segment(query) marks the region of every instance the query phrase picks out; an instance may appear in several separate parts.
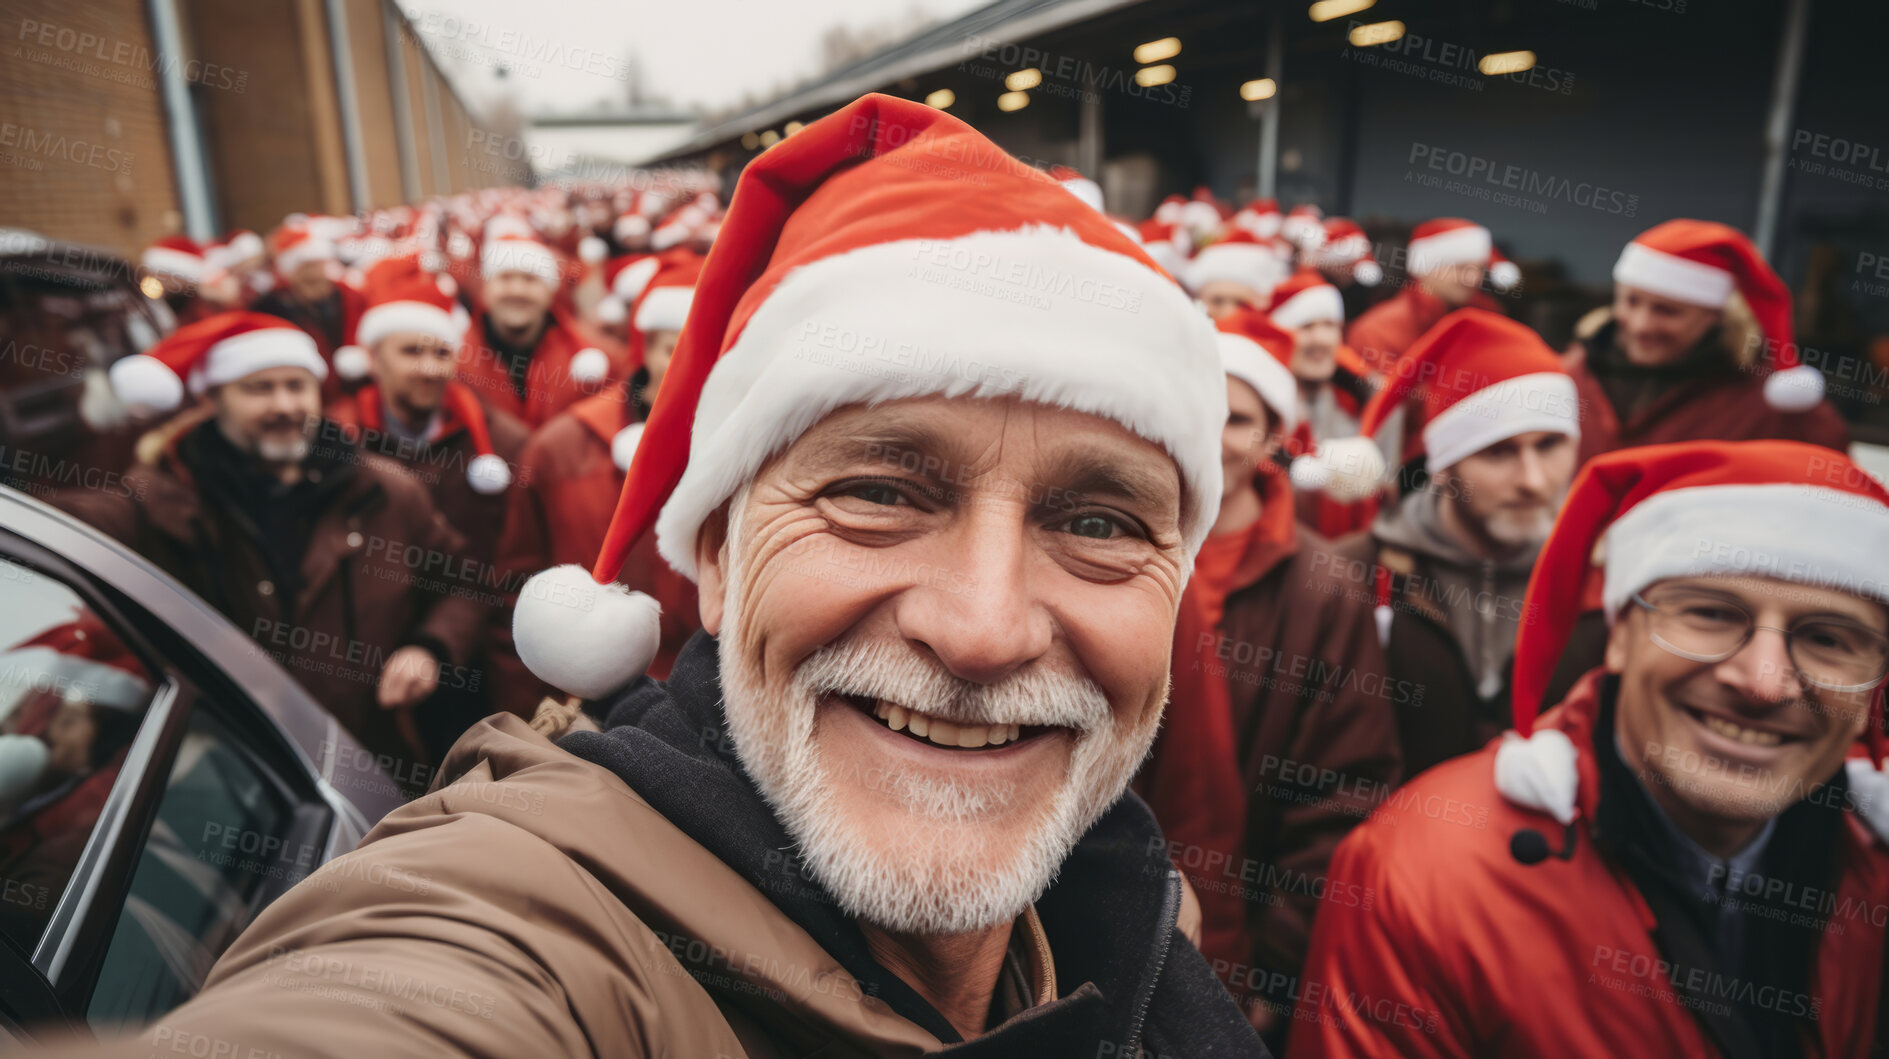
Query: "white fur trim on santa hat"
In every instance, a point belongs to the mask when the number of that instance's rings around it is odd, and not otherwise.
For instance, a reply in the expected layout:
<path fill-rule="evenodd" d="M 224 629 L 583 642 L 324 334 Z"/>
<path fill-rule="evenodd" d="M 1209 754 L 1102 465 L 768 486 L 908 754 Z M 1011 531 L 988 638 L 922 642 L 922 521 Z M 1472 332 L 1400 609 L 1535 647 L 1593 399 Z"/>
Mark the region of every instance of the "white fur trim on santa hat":
<path fill-rule="evenodd" d="M 468 482 L 474 491 L 483 495 L 493 495 L 504 491 L 512 482 L 512 475 L 508 465 L 504 459 L 493 453 L 485 453 L 476 456 L 468 463 L 467 472 Z"/>
<path fill-rule="evenodd" d="M 1488 264 L 1493 247 L 1491 233 L 1477 224 L 1445 231 L 1419 239 L 1413 239 L 1408 246 L 1408 271 L 1414 274 L 1423 274 L 1440 267 L 1462 264 Z"/>
<path fill-rule="evenodd" d="M 607 354 L 593 346 L 576 353 L 570 364 L 569 373 L 572 380 L 581 384 L 589 384 L 599 382 L 608 376 L 611 364 Z"/>
<path fill-rule="evenodd" d="M 1809 484 L 1759 484 L 1700 486 L 1666 491 L 1647 498 L 1613 523 L 1602 539 L 1605 557 L 1603 604 L 1610 619 L 1620 612 L 1634 593 L 1667 578 L 1713 575 L 1760 576 L 1829 588 L 1889 603 L 1889 507 L 1861 494 Z M 1738 527 L 1734 537 L 1726 527 Z"/>
<path fill-rule="evenodd" d="M 238 380 L 254 373 L 271 368 L 293 366 L 310 371 L 318 380 L 327 378 L 328 367 L 311 336 L 297 328 L 269 327 L 237 334 L 214 344 L 187 380 L 193 393 L 207 392 L 210 388 Z"/>
<path fill-rule="evenodd" d="M 208 266 L 205 258 L 184 251 L 162 246 L 151 246 L 144 250 L 141 258 L 143 266 L 148 271 L 171 276 L 193 283 L 202 282 Z"/>
<path fill-rule="evenodd" d="M 654 231 L 650 237 L 650 248 L 659 252 L 680 244 L 688 238 L 689 231 L 687 227 L 679 223 L 670 223 Z"/>
<path fill-rule="evenodd" d="M 597 264 L 608 258 L 609 250 L 608 244 L 601 238 L 591 235 L 580 240 L 578 247 L 578 256 L 580 261 L 587 264 Z"/>
<path fill-rule="evenodd" d="M 1494 763 L 1494 783 L 1500 794 L 1512 804 L 1548 814 L 1563 825 L 1571 824 L 1576 816 L 1579 778 L 1577 749 L 1567 735 L 1558 729 L 1542 728 L 1525 739 L 1513 731 L 1505 732 Z"/>
<path fill-rule="evenodd" d="M 636 307 L 634 327 L 645 333 L 660 331 L 679 331 L 683 328 L 694 298 L 694 287 L 661 286 L 649 289 Z"/>
<path fill-rule="evenodd" d="M 1257 342 L 1243 335 L 1225 332 L 1216 332 L 1224 372 L 1252 387 L 1286 432 L 1292 431 L 1297 425 L 1298 384 L 1290 371 Z"/>
<path fill-rule="evenodd" d="M 1438 471 L 1501 441 L 1534 431 L 1554 431 L 1579 441 L 1579 399 L 1572 376 L 1559 372 L 1538 372 L 1506 379 L 1478 390 L 1437 414 L 1422 430 L 1428 468 Z"/>
<path fill-rule="evenodd" d="M 559 272 L 555 255 L 548 247 L 532 241 L 519 239 L 499 239 L 487 243 L 481 251 L 481 274 L 488 279 L 509 272 L 517 272 L 535 276 L 554 288 L 559 285 Z"/>
<path fill-rule="evenodd" d="M 641 295 L 662 265 L 658 258 L 652 256 L 640 259 L 622 268 L 618 273 L 612 285 L 612 292 L 626 302 L 633 302 Z"/>
<path fill-rule="evenodd" d="M 325 239 L 315 236 L 311 236 L 288 247 L 276 255 L 274 262 L 275 268 L 285 275 L 292 274 L 304 264 L 311 262 L 328 262 L 337 260 L 338 252 L 334 244 Z"/>
<path fill-rule="evenodd" d="M 333 368 L 342 380 L 353 381 L 365 378 L 372 370 L 371 354 L 362 345 L 345 345 L 336 350 L 333 356 Z"/>
<path fill-rule="evenodd" d="M 613 232 L 619 240 L 626 243 L 638 239 L 646 238 L 651 232 L 651 224 L 647 218 L 639 214 L 627 214 L 614 221 Z"/>
<path fill-rule="evenodd" d="M 1288 329 L 1297 329 L 1319 321 L 1342 323 L 1344 319 L 1344 307 L 1341 293 L 1332 285 L 1320 283 L 1294 294 L 1269 314 L 1278 326 Z"/>
<path fill-rule="evenodd" d="M 1288 278 L 1289 270 L 1272 249 L 1264 245 L 1249 243 L 1217 243 L 1202 249 L 1187 267 L 1185 279 L 1190 290 L 1197 293 L 1209 282 L 1222 281 L 1238 283 L 1256 292 L 1262 302 L 1276 286 Z"/>
<path fill-rule="evenodd" d="M 235 235 L 226 246 L 226 250 L 235 262 L 240 262 L 265 253 L 265 244 L 257 233 L 245 230 Z"/>
<path fill-rule="evenodd" d="M 159 359 L 142 354 L 138 354 L 115 361 L 107 371 L 113 391 L 126 406 L 158 412 L 168 412 L 181 404 L 185 391 L 183 380 Z"/>
<path fill-rule="evenodd" d="M 1735 289 L 1735 277 L 1728 271 L 1661 251 L 1637 242 L 1628 242 L 1611 273 L 1615 282 L 1649 291 L 1654 294 L 1691 304 L 1717 309 L 1725 306 Z"/>
<path fill-rule="evenodd" d="M 356 328 L 356 340 L 362 346 L 371 347 L 385 338 L 399 334 L 419 334 L 435 338 L 444 343 L 457 345 L 463 337 L 463 329 L 451 311 L 427 302 L 398 301 L 378 304 L 364 312 Z"/>
<path fill-rule="evenodd" d="M 951 240 L 913 239 L 870 245 L 805 265 L 784 277 L 709 374 L 696 409 L 689 463 L 657 523 L 659 550 L 674 568 L 693 579 L 695 536 L 703 521 L 769 459 L 833 410 L 848 404 L 922 396 L 1015 397 L 1106 417 L 1166 449 L 1178 465 L 1183 485 L 1182 533 L 1190 557 L 1211 527 L 1221 494 L 1220 439 L 1226 415 L 1226 385 L 1211 324 L 1181 291 L 1128 255 L 1091 246 L 1070 231 L 1032 224 L 1009 232 L 978 232 Z M 974 282 L 936 283 L 933 269 Z"/>
<path fill-rule="evenodd" d="M 623 323 L 627 320 L 628 310 L 622 299 L 613 294 L 607 295 L 598 302 L 596 309 L 597 320 L 601 323 L 612 325 Z"/>
<path fill-rule="evenodd" d="M 1826 384 L 1822 372 L 1812 366 L 1801 364 L 1774 372 L 1764 380 L 1763 392 L 1767 405 L 1782 412 L 1803 413 L 1815 408 L 1824 399 Z"/>
<path fill-rule="evenodd" d="M 644 432 L 646 423 L 633 423 L 619 430 L 613 437 L 611 445 L 612 460 L 618 469 L 627 473 Z"/>
<path fill-rule="evenodd" d="M 647 670 L 660 645 L 660 607 L 653 598 L 618 583 L 598 584 L 582 566 L 567 564 L 539 572 L 524 584 L 513 617 L 514 646 L 520 658 L 533 673 L 558 673 L 560 690 L 587 700 L 602 697 L 628 684 Z"/>

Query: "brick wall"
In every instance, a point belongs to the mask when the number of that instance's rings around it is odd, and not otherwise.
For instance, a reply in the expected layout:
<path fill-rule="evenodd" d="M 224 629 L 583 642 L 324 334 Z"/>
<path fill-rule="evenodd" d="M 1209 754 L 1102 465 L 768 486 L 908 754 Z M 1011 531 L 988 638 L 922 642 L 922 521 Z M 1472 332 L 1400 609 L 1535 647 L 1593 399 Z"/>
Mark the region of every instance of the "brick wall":
<path fill-rule="evenodd" d="M 181 224 L 159 84 L 158 58 L 142 0 L 9 0 L 0 16 L 0 180 L 0 226 L 28 228 L 58 238 L 134 252 Z"/>

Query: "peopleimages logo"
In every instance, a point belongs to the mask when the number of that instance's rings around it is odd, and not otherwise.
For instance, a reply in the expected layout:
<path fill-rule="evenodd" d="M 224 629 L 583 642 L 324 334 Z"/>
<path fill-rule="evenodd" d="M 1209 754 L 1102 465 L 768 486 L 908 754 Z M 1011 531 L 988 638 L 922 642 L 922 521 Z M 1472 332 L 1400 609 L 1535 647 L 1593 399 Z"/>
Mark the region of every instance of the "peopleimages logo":
<path fill-rule="evenodd" d="M 1464 194 L 1503 205 L 1513 205 L 1546 214 L 1548 202 L 1558 202 L 1630 218 L 1638 213 L 1639 196 L 1584 180 L 1577 180 L 1433 144 L 1413 142 L 1406 162 L 1415 168 L 1406 171 L 1405 180 Z M 1436 173 L 1462 179 L 1447 184 Z"/>

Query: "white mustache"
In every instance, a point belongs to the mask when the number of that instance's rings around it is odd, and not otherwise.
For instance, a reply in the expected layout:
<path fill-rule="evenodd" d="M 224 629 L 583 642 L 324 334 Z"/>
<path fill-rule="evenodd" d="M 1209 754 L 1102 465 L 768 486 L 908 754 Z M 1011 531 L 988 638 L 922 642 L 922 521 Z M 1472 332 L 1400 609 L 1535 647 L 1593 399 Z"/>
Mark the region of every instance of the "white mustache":
<path fill-rule="evenodd" d="M 891 702 L 961 725 L 1014 724 L 1025 726 L 1064 727 L 1087 733 L 1112 726 L 1114 714 L 1103 691 L 1088 678 L 1056 672 L 1034 663 L 993 684 L 981 684 L 956 677 L 936 662 L 903 645 L 848 639 L 821 648 L 799 666 L 793 678 L 797 689 L 813 698 L 830 693 Z"/>

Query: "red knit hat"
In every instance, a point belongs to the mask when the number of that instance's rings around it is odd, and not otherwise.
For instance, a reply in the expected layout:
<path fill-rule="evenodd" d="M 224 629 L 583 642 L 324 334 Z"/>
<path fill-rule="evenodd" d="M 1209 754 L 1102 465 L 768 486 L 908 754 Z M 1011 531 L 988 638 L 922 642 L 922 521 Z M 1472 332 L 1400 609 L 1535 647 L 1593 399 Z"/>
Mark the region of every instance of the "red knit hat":
<path fill-rule="evenodd" d="M 1166 449 L 1179 468 L 1183 486 L 1182 537 L 1191 556 L 1209 531 L 1220 499 L 1220 436 L 1226 413 L 1225 381 L 1210 323 L 1138 247 L 1046 175 L 1006 155 L 960 119 L 919 103 L 872 94 L 808 126 L 747 165 L 717 244 L 702 271 L 688 319 L 594 568 L 558 567 L 527 583 L 513 617 L 516 648 L 531 670 L 556 688 L 594 699 L 641 675 L 658 643 L 656 604 L 615 584 L 625 558 L 640 536 L 655 526 L 660 554 L 684 576 L 694 577 L 699 527 L 771 458 L 823 417 L 842 406 L 920 396 L 1015 397 L 1110 418 Z"/>
<path fill-rule="evenodd" d="M 1748 238 L 1734 228 L 1714 222 L 1682 219 L 1665 222 L 1639 235 L 1625 247 L 1612 272 L 1616 282 L 1689 304 L 1721 310 L 1737 292 L 1749 307 L 1775 357 L 1775 370 L 1764 382 L 1766 402 L 1781 411 L 1800 412 L 1814 408 L 1823 398 L 1825 383 L 1818 369 L 1801 364 L 1793 335 L 1791 293 Z"/>
<path fill-rule="evenodd" d="M 1422 456 L 1433 472 L 1508 438 L 1534 431 L 1557 431 L 1579 440 L 1579 400 L 1573 380 L 1557 355 L 1529 327 L 1492 312 L 1470 308 L 1453 311 L 1417 339 L 1392 370 L 1392 376 L 1366 406 L 1360 421 L 1360 438 L 1326 443 L 1319 453 L 1330 475 L 1322 487 L 1336 499 L 1353 500 L 1372 494 L 1382 480 L 1385 469 Z"/>
<path fill-rule="evenodd" d="M 1597 456 L 1578 475 L 1531 578 L 1516 644 L 1512 702 L 1515 731 L 1528 739 L 1511 739 L 1498 752 L 1497 785 L 1511 801 L 1548 812 L 1567 823 L 1573 816 L 1573 780 L 1565 735 L 1533 731 L 1549 681 L 1598 579 L 1607 620 L 1611 623 L 1634 593 L 1666 578 L 1711 575 L 1754 575 L 1831 588 L 1889 604 L 1889 491 L 1840 452 L 1791 440 L 1703 441 L 1625 449 Z M 1882 727 L 1883 688 L 1878 685 L 1866 741 L 1872 763 L 1880 765 L 1889 749 Z M 1889 816 L 1889 803 L 1879 798 L 1877 807 Z"/>
<path fill-rule="evenodd" d="M 157 240 L 143 251 L 140 262 L 147 271 L 170 276 L 193 284 L 205 282 L 209 266 L 205 248 L 193 239 L 183 235 L 170 235 Z"/>
<path fill-rule="evenodd" d="M 166 413 L 180 405 L 187 389 L 194 396 L 262 370 L 285 366 L 303 367 L 319 379 L 325 379 L 328 369 L 312 337 L 287 320 L 261 313 L 238 311 L 219 314 L 178 329 L 142 353 L 116 361 L 107 372 L 114 391 L 124 403 Z"/>
<path fill-rule="evenodd" d="M 337 260 L 337 249 L 331 241 L 305 224 L 297 225 L 284 224 L 271 235 L 271 254 L 273 265 L 278 274 L 286 277 L 294 272 L 302 265 L 312 261 L 328 262 Z"/>
<path fill-rule="evenodd" d="M 1356 222 L 1347 218 L 1336 217 L 1326 220 L 1324 243 L 1310 253 L 1311 262 L 1321 269 L 1348 270 L 1352 280 L 1364 287 L 1375 286 L 1383 277 L 1382 269 L 1373 257 L 1373 250 L 1369 237 Z"/>
<path fill-rule="evenodd" d="M 421 254 L 382 259 L 367 271 L 362 289 L 368 304 L 356 327 L 356 344 L 337 349 L 333 364 L 339 377 L 350 380 L 363 378 L 371 368 L 369 349 L 381 340 L 394 334 L 423 334 L 457 348 L 470 324 L 470 317 L 456 299 L 457 282 L 449 275 L 427 269 Z"/>
<path fill-rule="evenodd" d="M 1218 343 L 1224 372 L 1248 384 L 1280 421 L 1284 433 L 1290 433 L 1298 426 L 1298 385 L 1288 366 L 1295 348 L 1295 337 L 1280 328 L 1267 314 L 1256 309 L 1242 309 L 1227 315 L 1216 322 Z"/>
<path fill-rule="evenodd" d="M 1493 251 L 1492 235 L 1487 228 L 1462 218 L 1438 218 L 1421 223 L 1413 231 L 1407 247 L 1407 272 L 1421 274 L 1440 267 L 1459 264 L 1476 264 L 1486 267 Z"/>
<path fill-rule="evenodd" d="M 1292 331 L 1315 322 L 1326 321 L 1343 324 L 1345 316 L 1341 292 L 1315 269 L 1302 269 L 1274 289 L 1267 313 L 1278 326 Z"/>

